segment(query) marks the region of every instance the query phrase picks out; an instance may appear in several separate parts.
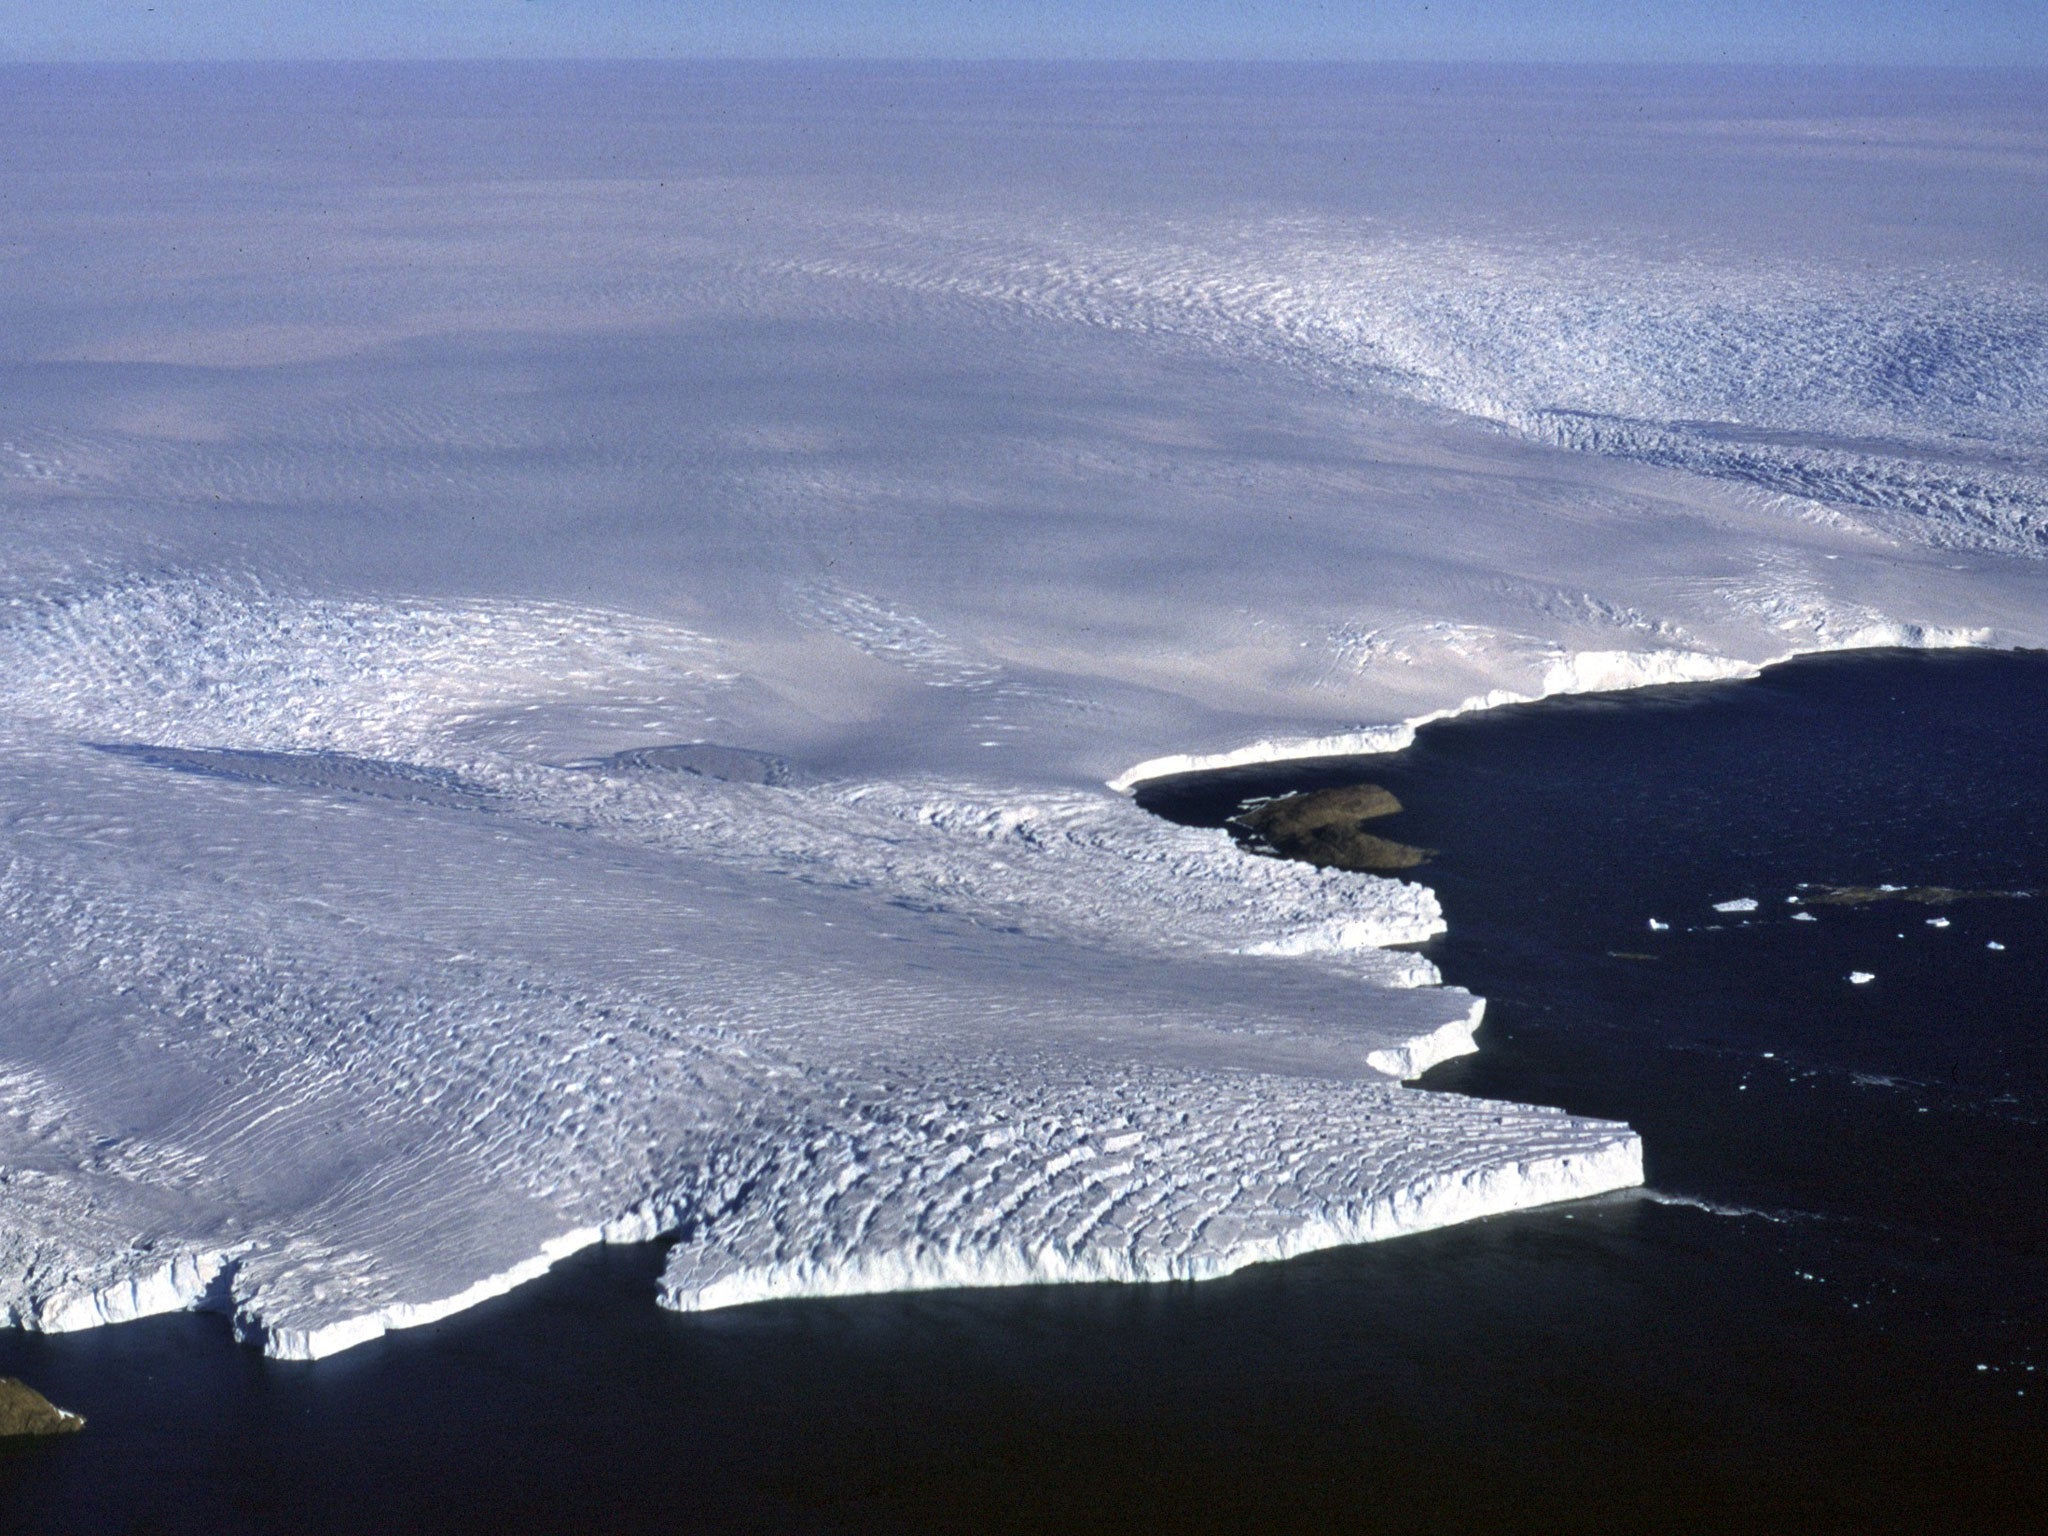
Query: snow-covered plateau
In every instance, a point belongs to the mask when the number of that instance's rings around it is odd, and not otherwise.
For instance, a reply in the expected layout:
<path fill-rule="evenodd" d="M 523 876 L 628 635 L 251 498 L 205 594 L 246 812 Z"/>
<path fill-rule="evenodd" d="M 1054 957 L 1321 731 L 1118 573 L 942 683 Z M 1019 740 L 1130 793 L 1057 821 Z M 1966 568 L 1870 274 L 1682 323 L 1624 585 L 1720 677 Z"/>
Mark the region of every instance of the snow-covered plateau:
<path fill-rule="evenodd" d="M 313 1358 L 498 1294 L 583 1244 L 675 1234 L 662 1299 L 675 1308 L 918 1286 L 1183 1278 L 1637 1183 L 1642 1149 L 1627 1126 L 1401 1086 L 1471 1041 L 1483 1005 L 1402 946 L 1442 928 L 1426 886 L 1269 860 L 1141 813 L 1126 792 L 1149 775 L 1278 757 L 1399 747 L 1425 719 L 1546 694 L 1741 676 L 1794 653 L 1868 645 L 2048 644 L 2048 91 L 2032 76 L 731 66 L 0 68 L 0 1315 L 54 1331 L 203 1306 L 275 1355 Z"/>

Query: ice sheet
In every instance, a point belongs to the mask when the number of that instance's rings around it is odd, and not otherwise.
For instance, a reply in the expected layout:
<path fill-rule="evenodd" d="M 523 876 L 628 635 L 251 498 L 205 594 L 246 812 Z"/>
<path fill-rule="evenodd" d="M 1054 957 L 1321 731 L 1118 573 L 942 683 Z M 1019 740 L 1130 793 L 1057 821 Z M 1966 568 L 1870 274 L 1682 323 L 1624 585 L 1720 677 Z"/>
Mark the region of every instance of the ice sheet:
<path fill-rule="evenodd" d="M 2048 146 L 2037 92 L 1980 81 L 1822 81 L 1793 129 L 1768 91 L 1702 76 L 1675 92 L 1579 78 L 1290 72 L 364 69 L 5 73 L 7 386 L 0 407 L 0 1306 L 17 1325 L 58 1329 L 204 1305 L 277 1355 L 315 1356 L 473 1304 L 589 1242 L 677 1233 L 663 1297 L 678 1308 L 912 1285 L 1185 1278 L 1638 1181 L 1641 1148 L 1627 1127 L 1401 1086 L 1471 1041 L 1482 1006 L 1401 945 L 1441 930 L 1426 887 L 1249 857 L 1222 835 L 1161 825 L 1118 791 L 1164 771 L 1405 743 L 1420 720 L 1545 694 L 1738 676 L 1797 651 L 1872 644 L 2042 644 L 2047 304 L 2038 243 L 2013 235 Z"/>

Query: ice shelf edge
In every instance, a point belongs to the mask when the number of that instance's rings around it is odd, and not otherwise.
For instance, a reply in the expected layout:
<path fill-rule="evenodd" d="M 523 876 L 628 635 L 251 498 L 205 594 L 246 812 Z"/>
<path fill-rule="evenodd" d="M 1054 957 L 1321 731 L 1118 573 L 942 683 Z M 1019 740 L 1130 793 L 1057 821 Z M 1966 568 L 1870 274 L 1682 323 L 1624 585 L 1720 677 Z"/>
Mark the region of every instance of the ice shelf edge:
<path fill-rule="evenodd" d="M 1421 727 L 1439 721 L 1502 707 L 1589 692 L 1617 692 L 1682 683 L 1749 680 L 1770 667 L 1804 657 L 1851 650 L 1890 647 L 1917 649 L 2009 649 L 1987 629 L 1889 624 L 1820 644 L 1794 647 L 1764 660 L 1751 661 L 1700 651 L 1586 651 L 1563 655 L 1547 668 L 1535 693 L 1500 688 L 1397 722 L 1364 726 L 1322 735 L 1262 739 L 1242 746 L 1209 753 L 1172 753 L 1140 761 L 1105 783 L 1116 794 L 1131 795 L 1144 783 L 1178 775 L 1339 756 L 1376 756 L 1406 750 Z"/>
<path fill-rule="evenodd" d="M 848 1264 L 793 1264 L 726 1275 L 700 1288 L 665 1279 L 659 1298 L 663 1307 L 691 1313 L 762 1302 L 936 1290 L 1079 1283 L 1150 1283 L 1217 1279 L 1253 1265 L 1340 1247 L 1378 1241 L 1639 1186 L 1644 1182 L 1642 1140 L 1632 1129 L 1616 1123 L 1614 1138 L 1603 1147 L 1440 1174 L 1353 1208 L 1324 1211 L 1283 1234 L 1216 1253 L 1144 1264 L 1120 1249 L 1065 1253 L 1048 1243 L 969 1254 L 943 1247 L 870 1256 Z"/>

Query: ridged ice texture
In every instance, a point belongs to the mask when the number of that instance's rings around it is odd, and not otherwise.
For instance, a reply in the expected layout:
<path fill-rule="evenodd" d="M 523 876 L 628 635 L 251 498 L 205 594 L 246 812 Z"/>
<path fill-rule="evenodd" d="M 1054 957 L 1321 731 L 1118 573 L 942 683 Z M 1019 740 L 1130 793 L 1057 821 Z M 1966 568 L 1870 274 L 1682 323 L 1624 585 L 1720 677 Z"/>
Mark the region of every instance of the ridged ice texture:
<path fill-rule="evenodd" d="M 0 906 L 12 1031 L 4 1151 L 10 1205 L 0 1296 L 16 1323 L 61 1330 L 196 1303 L 233 1310 L 242 1333 L 282 1356 L 314 1356 L 481 1300 L 584 1241 L 685 1229 L 693 1262 L 724 1275 L 716 1295 L 869 1288 L 886 1276 L 1166 1278 L 1629 1181 L 1634 1141 L 1625 1128 L 1408 1093 L 1394 1082 L 1471 1045 L 1480 1006 L 1418 958 L 1378 948 L 1442 929 L 1425 888 L 1251 857 L 1220 834 L 1167 827 L 1112 796 L 930 784 L 763 785 L 667 768 L 660 752 L 552 767 L 463 753 L 435 730 L 503 685 L 487 659 L 562 636 L 567 614 L 362 614 L 265 593 L 257 603 L 179 583 L 169 592 L 48 605 L 4 632 L 5 644 L 36 657 L 37 708 L 18 702 L 3 789 L 12 826 Z M 345 698 L 423 653 L 406 671 L 410 760 L 307 748 L 334 728 L 270 679 L 317 673 L 327 696 Z M 254 686 L 210 691 L 201 659 L 233 643 L 266 658 Z M 1108 1203 L 1094 1221 L 1070 1207 L 1077 1178 Z M 354 746 L 391 741 L 401 727 L 373 713 Z M 1092 1147 L 1129 1148 L 1145 1148 L 1067 1178 Z M 677 651 L 676 688 L 720 677 Z M 598 645 L 614 621 L 590 614 L 576 648 Z M 162 742 L 105 742 L 140 719 Z"/>
<path fill-rule="evenodd" d="M 1077 1093 L 1043 1088 L 994 1106 L 976 1097 L 912 1107 L 902 1128 L 931 1146 L 914 1162 L 882 1155 L 863 1137 L 818 1136 L 750 1174 L 744 1195 L 700 1237 L 691 1231 L 672 1252 L 662 1286 L 666 1304 L 692 1311 L 779 1297 L 941 1287 L 1080 1281 L 1198 1280 L 1332 1245 L 1368 1241 L 1640 1182 L 1641 1144 L 1555 1112 L 1466 1100 L 1456 1154 L 1440 1158 L 1422 1150 L 1441 1133 L 1441 1104 L 1410 1094 L 1339 1091 L 1294 1080 L 1253 1077 L 1219 1082 L 1196 1102 L 1176 1101 L 1173 1083 L 1135 1072 Z"/>
<path fill-rule="evenodd" d="M 1025 226 L 924 224 L 871 235 L 871 246 L 916 252 L 913 260 L 852 256 L 804 263 L 805 274 L 930 291 L 1052 322 L 1188 337 L 1236 355 L 1269 355 L 1351 388 L 1390 391 L 1483 419 L 1554 445 L 1692 470 L 1817 502 L 1908 518 L 1915 533 L 1940 542 L 2048 555 L 2048 291 L 2029 285 L 1991 286 L 1952 271 L 1874 281 L 1855 274 L 1684 259 L 1652 264 L 1583 249 L 1531 257 L 1471 241 L 1420 241 L 1363 225 L 1296 219 L 1216 230 L 1195 244 L 1180 230 L 1108 225 L 1046 237 Z"/>
<path fill-rule="evenodd" d="M 1862 88 L 1810 86 L 1826 134 L 1756 122 L 1779 104 L 1712 81 L 1650 115 L 1600 91 L 1477 83 L 1358 116 L 1398 82 L 1173 74 L 1169 90 L 1098 76 L 308 71 L 126 76 L 118 105 L 30 69 L 3 82 L 9 382 L 0 416 L 0 1316 L 57 1330 L 206 1306 L 275 1355 L 313 1357 L 461 1310 L 587 1243 L 676 1233 L 670 1305 L 937 1284 L 1186 1277 L 1632 1183 L 1642 1162 L 1628 1127 L 1401 1086 L 1474 1042 L 1483 1007 L 1410 949 L 1444 923 L 1426 887 L 1250 857 L 1223 835 L 1164 826 L 1118 792 L 1162 771 L 1405 744 L 1420 720 L 1551 694 L 1742 676 L 1781 656 L 1835 646 L 2043 641 L 2043 271 L 2014 220 L 2039 188 L 2042 96 L 1989 85 L 2010 132 L 1940 102 L 1870 131 Z M 1819 208 L 1814 144 L 1851 157 L 1858 193 Z M 1780 187 L 1770 218 L 1691 219 Z"/>

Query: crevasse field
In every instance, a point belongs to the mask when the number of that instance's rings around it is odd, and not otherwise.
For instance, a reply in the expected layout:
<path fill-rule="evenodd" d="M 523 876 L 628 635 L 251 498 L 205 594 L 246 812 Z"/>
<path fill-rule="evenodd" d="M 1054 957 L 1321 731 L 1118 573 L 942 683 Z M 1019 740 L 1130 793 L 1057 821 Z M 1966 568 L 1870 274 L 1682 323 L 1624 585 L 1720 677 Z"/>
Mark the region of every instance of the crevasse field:
<path fill-rule="evenodd" d="M 0 1313 L 51 1331 L 203 1306 L 274 1355 L 314 1357 L 492 1296 L 583 1244 L 675 1233 L 662 1299 L 674 1308 L 933 1285 L 1187 1277 L 1639 1182 L 1642 1147 L 1626 1126 L 1400 1086 L 1471 1041 L 1483 1004 L 1401 949 L 1442 925 L 1425 887 L 1260 859 L 1136 809 L 1133 783 L 1199 765 L 1401 745 L 1421 718 L 1551 693 L 1742 675 L 1791 653 L 1865 645 L 2048 644 L 2048 92 L 2038 75 L 712 66 L 40 68 L 0 72 Z"/>

